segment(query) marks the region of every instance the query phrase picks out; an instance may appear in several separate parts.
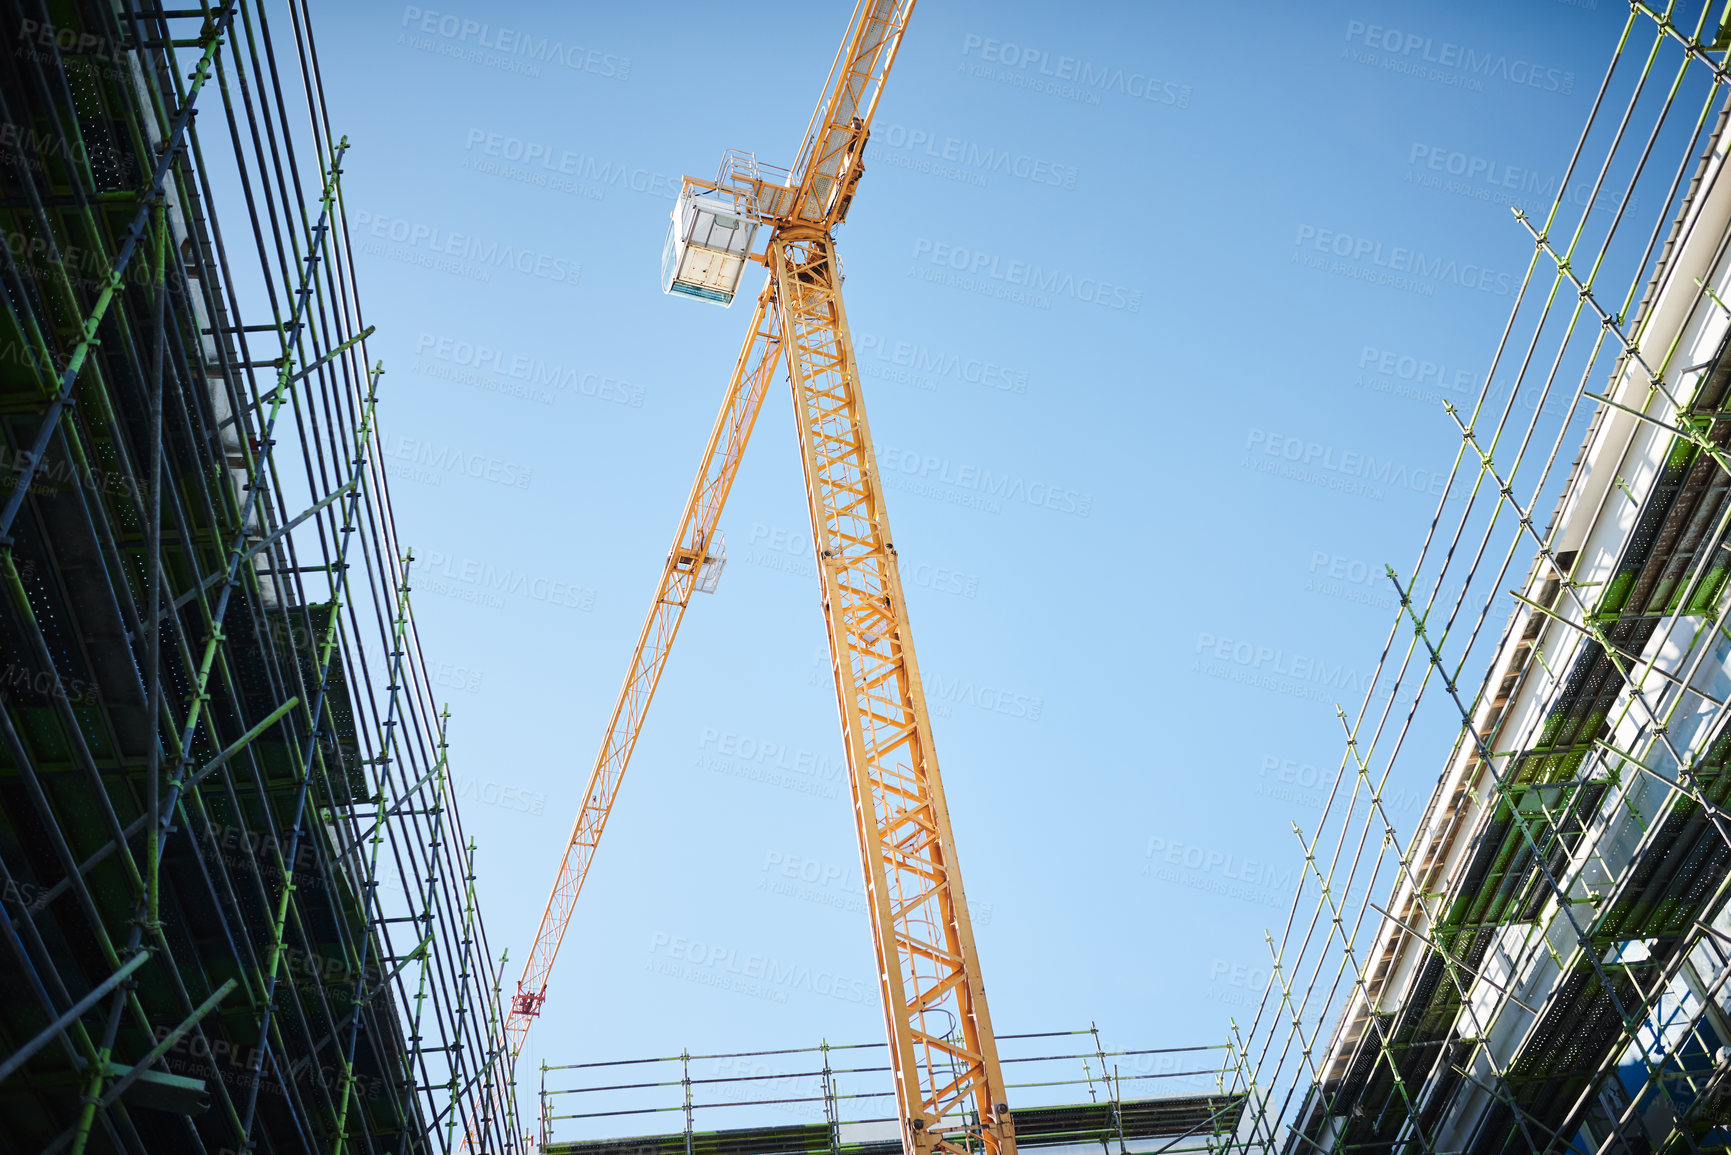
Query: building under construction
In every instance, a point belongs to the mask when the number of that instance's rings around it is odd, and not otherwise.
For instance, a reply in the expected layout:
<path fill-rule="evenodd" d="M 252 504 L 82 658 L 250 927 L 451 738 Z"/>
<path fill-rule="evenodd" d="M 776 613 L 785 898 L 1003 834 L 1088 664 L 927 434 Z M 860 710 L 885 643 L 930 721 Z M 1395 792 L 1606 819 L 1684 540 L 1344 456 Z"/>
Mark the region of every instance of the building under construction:
<path fill-rule="evenodd" d="M 0 371 L 0 1151 L 560 1151 L 575 1155 L 869 1155 L 1054 1150 L 1638 1154 L 1731 1149 L 1731 479 L 1731 23 L 1721 5 L 1632 6 L 1549 214 L 1510 217 L 1532 260 L 1477 403 L 1436 413 L 1460 435 L 1455 470 L 1414 561 L 1387 574 L 1401 605 L 1365 701 L 1342 713 L 1343 753 L 1327 809 L 1293 845 L 1304 866 L 1259 1009 L 1205 1048 L 1109 1046 L 1097 1029 L 994 1035 L 985 1007 L 842 306 L 832 234 L 856 194 L 872 113 L 913 4 L 862 2 L 802 151 L 788 170 L 730 152 L 713 182 L 687 177 L 664 258 L 664 286 L 702 301 L 730 301 L 750 260 L 771 268 L 522 981 L 512 997 L 474 899 L 475 856 L 453 802 L 449 721 L 436 702 L 410 604 L 414 554 L 395 532 L 378 431 L 392 409 L 387 374 L 370 358 L 341 199 L 345 142 L 330 131 L 306 0 L 169 10 L 124 1 L 0 7 L 0 269 L 6 303 Z M 541 1069 L 537 1126 L 518 1123 L 515 1063 L 682 613 L 720 570 L 718 519 L 768 381 L 785 351 L 793 378 L 889 1041 L 747 1054 L 666 1055 Z M 1387 783 L 1437 781 L 1418 830 L 1398 830 L 1380 802 Z M 1458 735 L 1451 750 L 1417 737 L 1439 716 Z"/>
<path fill-rule="evenodd" d="M 499 1047 L 498 964 L 474 900 L 475 855 L 452 801 L 448 720 L 436 704 L 410 601 L 414 556 L 394 529 L 377 428 L 391 410 L 389 381 L 369 358 L 343 210 L 345 143 L 330 132 L 307 5 L 238 3 L 168 10 L 147 3 L 18 3 L 0 5 L 0 276 L 7 313 L 0 321 L 0 698 L 0 1151 L 381 1152 L 517 1149 Z"/>
<path fill-rule="evenodd" d="M 1511 218 L 1533 255 L 1477 404 L 1442 414 L 1461 438 L 1451 481 L 1414 561 L 1386 575 L 1401 604 L 1376 673 L 1377 691 L 1342 719 L 1345 752 L 1320 827 L 1299 831 L 1305 875 L 1282 933 L 1269 941 L 1270 980 L 1259 1010 L 1230 1033 L 1236 1060 L 1224 1087 L 1250 1096 L 1238 1141 L 1247 1151 L 1690 1153 L 1731 1148 L 1731 772 L 1731 630 L 1726 626 L 1731 519 L 1731 125 L 1727 118 L 1731 31 L 1722 6 L 1633 4 L 1549 215 Z M 1397 830 L 1380 803 L 1390 773 L 1439 775 L 1417 831 Z M 1459 730 L 1450 752 L 1407 742 L 1427 710 Z M 1513 616 L 1492 616 L 1491 603 L 1512 589 Z"/>

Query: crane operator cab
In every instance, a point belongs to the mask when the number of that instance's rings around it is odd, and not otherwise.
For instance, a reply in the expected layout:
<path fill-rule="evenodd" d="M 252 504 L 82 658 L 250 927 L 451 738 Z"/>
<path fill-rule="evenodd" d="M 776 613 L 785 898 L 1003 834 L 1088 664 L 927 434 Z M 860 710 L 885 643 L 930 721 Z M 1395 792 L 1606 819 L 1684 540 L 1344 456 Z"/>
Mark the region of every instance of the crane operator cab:
<path fill-rule="evenodd" d="M 705 188 L 687 179 L 674 207 L 662 257 L 661 276 L 663 293 L 676 293 L 726 306 L 732 304 L 758 225 L 746 200 L 726 190 Z"/>

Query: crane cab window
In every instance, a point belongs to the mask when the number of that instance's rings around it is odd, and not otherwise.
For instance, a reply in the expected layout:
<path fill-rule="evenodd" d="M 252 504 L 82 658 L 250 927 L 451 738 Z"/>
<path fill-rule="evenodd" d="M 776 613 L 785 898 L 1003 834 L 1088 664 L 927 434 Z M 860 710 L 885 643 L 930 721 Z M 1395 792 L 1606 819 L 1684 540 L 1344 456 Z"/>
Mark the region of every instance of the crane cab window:
<path fill-rule="evenodd" d="M 662 285 L 664 292 L 680 294 L 726 306 L 731 303 L 737 289 L 758 223 L 742 214 L 730 198 L 700 195 L 700 190 L 688 186 L 683 190 L 673 212 L 662 260 Z"/>

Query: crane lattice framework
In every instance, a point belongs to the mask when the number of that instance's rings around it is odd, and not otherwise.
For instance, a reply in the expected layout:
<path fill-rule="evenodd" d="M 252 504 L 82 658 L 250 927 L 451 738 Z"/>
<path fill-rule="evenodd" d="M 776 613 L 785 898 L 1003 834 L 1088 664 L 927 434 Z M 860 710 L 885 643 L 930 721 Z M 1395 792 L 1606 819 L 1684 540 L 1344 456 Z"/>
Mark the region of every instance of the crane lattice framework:
<path fill-rule="evenodd" d="M 869 126 L 912 8 L 912 0 L 860 0 L 794 170 L 772 170 L 747 154 L 728 153 L 715 180 L 685 178 L 668 255 L 691 278 L 671 288 L 726 303 L 748 256 L 770 269 L 597 760 L 506 1026 L 513 1057 L 546 996 L 549 974 L 687 605 L 695 592 L 711 589 L 724 555 L 717 524 L 771 377 L 784 353 L 796 412 L 820 578 L 905 1151 L 1014 1155 L 1015 1141 L 956 855 L 843 301 L 832 230 L 844 220 L 861 175 Z M 771 230 L 762 254 L 750 252 L 757 224 Z M 736 216 L 701 210 L 730 204 Z"/>

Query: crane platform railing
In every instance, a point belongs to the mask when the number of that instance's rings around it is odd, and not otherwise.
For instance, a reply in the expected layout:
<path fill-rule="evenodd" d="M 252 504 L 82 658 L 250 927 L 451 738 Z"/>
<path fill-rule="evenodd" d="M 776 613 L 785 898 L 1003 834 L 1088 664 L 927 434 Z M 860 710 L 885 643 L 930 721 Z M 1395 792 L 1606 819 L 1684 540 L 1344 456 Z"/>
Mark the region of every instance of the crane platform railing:
<path fill-rule="evenodd" d="M 793 173 L 789 169 L 760 161 L 753 152 L 728 148 L 723 154 L 715 176 L 711 180 L 686 174 L 682 178 L 682 195 L 716 196 L 731 201 L 739 215 L 761 223 L 776 224 L 791 220 L 798 190 Z"/>

